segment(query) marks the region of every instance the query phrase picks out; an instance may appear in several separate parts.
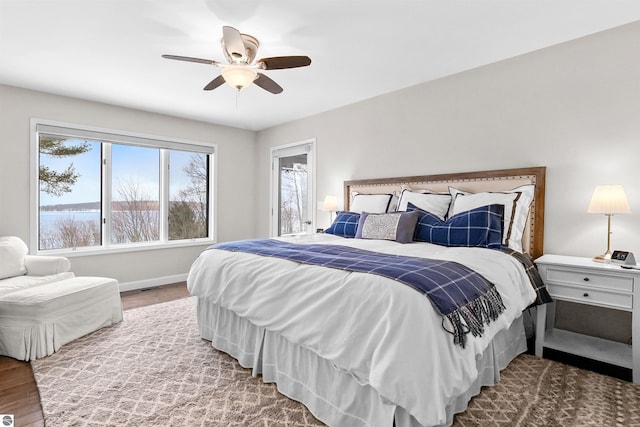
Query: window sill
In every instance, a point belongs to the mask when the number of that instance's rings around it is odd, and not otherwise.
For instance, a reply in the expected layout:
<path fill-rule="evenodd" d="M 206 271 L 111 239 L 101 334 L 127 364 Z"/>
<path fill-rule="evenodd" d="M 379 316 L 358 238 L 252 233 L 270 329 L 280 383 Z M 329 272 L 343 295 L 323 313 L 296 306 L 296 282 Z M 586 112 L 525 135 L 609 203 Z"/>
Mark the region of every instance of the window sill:
<path fill-rule="evenodd" d="M 215 239 L 195 239 L 193 240 L 187 240 L 168 243 L 160 243 L 156 242 L 124 245 L 120 246 L 116 245 L 105 248 L 86 248 L 62 249 L 41 251 L 37 251 L 37 255 L 45 256 L 48 255 L 62 256 L 70 258 L 86 256 L 91 256 L 113 254 L 118 254 L 128 252 L 140 252 L 165 249 L 173 249 L 185 247 L 200 246 L 208 246 L 216 243 Z"/>

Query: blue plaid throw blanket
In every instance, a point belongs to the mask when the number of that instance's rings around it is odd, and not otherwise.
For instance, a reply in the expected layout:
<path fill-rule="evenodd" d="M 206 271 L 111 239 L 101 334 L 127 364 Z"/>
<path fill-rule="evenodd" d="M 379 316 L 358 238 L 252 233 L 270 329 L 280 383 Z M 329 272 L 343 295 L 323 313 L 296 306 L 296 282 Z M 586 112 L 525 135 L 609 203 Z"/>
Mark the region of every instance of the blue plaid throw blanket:
<path fill-rule="evenodd" d="M 329 267 L 354 272 L 372 273 L 398 281 L 411 287 L 429 298 L 432 304 L 443 318 L 442 327 L 454 336 L 454 343 L 465 348 L 466 334 L 471 333 L 475 336 L 481 336 L 484 331 L 484 326 L 497 318 L 505 309 L 503 302 L 494 285 L 476 272 L 456 262 L 379 253 L 345 246 L 317 244 L 295 244 L 269 239 L 251 239 L 211 245 L 209 249 L 219 249 L 280 258 L 301 263 Z M 444 323 L 445 318 L 449 320 L 452 330 L 448 330 Z"/>

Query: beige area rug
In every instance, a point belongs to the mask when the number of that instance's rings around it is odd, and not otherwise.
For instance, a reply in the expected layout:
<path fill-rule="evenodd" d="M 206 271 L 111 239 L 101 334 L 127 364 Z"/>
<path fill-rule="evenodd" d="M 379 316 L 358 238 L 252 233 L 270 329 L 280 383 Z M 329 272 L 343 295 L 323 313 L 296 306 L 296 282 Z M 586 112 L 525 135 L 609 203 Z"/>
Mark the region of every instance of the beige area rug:
<path fill-rule="evenodd" d="M 73 426 L 129 426 L 133 427 L 164 426 L 323 426 L 304 406 L 280 394 L 273 384 L 266 384 L 251 375 L 251 371 L 243 368 L 231 357 L 211 347 L 211 343 L 200 338 L 197 329 L 195 297 L 125 311 L 123 322 L 108 328 L 104 328 L 67 345 L 49 357 L 32 362 L 34 374 L 41 397 L 46 427 Z"/>
<path fill-rule="evenodd" d="M 455 417 L 454 426 L 459 427 L 483 426 L 522 427 L 554 426 L 571 427 L 593 426 L 604 427 L 640 426 L 640 387 L 631 383 L 549 360 L 527 355 L 520 355 L 502 372 L 500 382 L 494 386 L 483 388 L 482 392 L 473 398 L 465 412 Z"/>
<path fill-rule="evenodd" d="M 70 426 L 322 426 L 302 404 L 291 400 L 277 392 L 275 385 L 263 383 L 229 356 L 214 349 L 198 336 L 195 312 L 195 297 L 126 311 L 123 322 L 111 328 L 105 328 L 65 346 L 57 353 L 32 363 L 42 402 L 47 427 Z M 455 417 L 454 426 L 640 426 L 640 388 L 630 383 L 531 356 L 521 355 L 503 372 L 500 384 L 485 389 L 471 401 L 467 411 Z"/>

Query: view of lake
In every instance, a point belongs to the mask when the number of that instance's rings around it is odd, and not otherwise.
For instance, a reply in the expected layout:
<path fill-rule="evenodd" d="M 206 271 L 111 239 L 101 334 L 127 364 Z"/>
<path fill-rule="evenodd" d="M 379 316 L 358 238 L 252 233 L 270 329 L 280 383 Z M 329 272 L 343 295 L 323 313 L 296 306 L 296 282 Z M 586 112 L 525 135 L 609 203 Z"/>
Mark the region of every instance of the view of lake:
<path fill-rule="evenodd" d="M 72 218 L 79 221 L 87 221 L 99 223 L 101 215 L 100 210 L 91 210 L 87 211 L 40 211 L 40 228 L 41 232 L 45 232 L 55 227 L 56 221 L 61 219 Z"/>

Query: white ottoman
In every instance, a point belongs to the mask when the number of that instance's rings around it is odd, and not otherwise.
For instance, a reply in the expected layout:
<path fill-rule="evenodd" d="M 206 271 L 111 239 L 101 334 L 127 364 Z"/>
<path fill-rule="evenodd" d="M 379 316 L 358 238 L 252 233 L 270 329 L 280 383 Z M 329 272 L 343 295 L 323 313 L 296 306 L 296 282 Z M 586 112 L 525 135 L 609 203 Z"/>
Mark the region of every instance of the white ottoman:
<path fill-rule="evenodd" d="M 99 277 L 75 277 L 20 290 L 3 296 L 0 300 L 0 354 L 21 360 L 29 361 L 47 356 L 58 350 L 62 345 L 101 328 L 121 321 L 123 317 L 118 282 L 114 279 Z"/>

